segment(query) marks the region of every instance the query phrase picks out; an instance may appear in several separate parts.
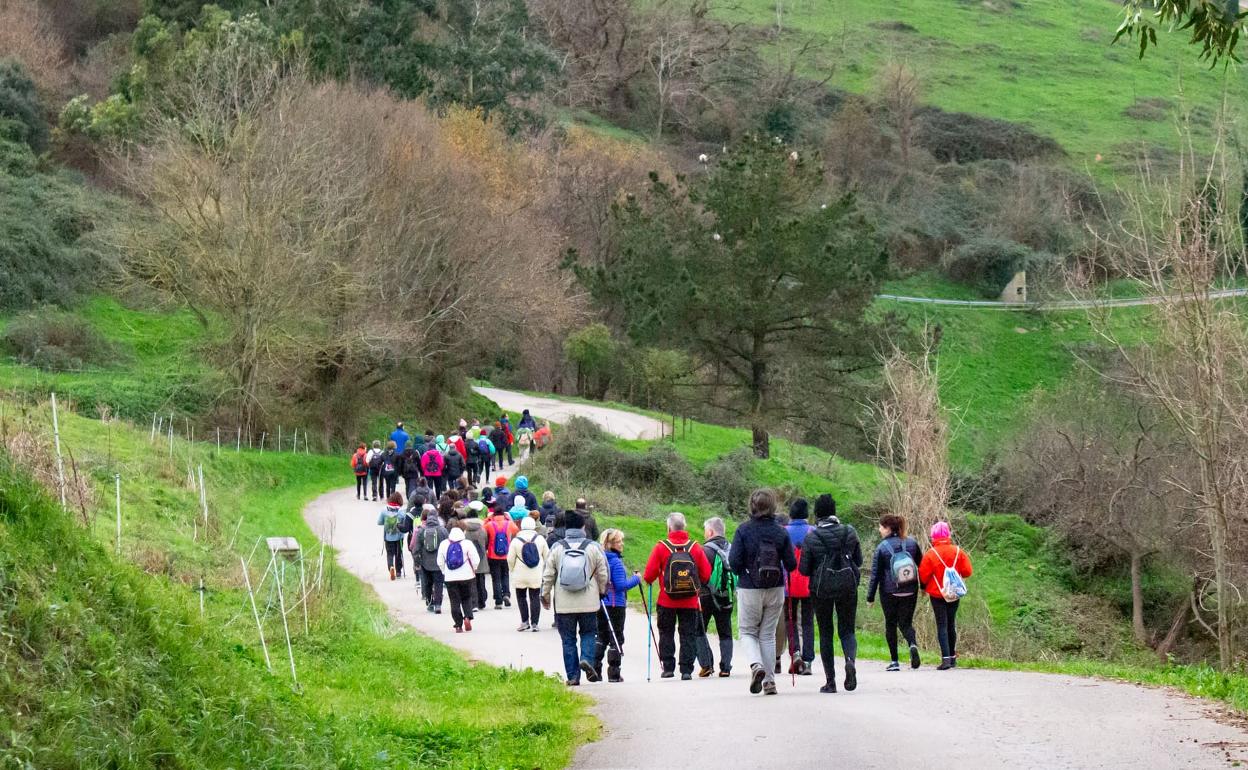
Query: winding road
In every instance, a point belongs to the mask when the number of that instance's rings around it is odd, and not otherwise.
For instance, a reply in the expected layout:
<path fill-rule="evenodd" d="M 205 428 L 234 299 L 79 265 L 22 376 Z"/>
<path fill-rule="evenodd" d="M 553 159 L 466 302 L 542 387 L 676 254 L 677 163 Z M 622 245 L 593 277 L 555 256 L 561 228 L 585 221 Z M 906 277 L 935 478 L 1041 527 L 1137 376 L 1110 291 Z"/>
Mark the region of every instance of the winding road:
<path fill-rule="evenodd" d="M 656 659 L 653 680 L 646 682 L 646 615 L 630 609 L 625 632 L 624 684 L 584 683 L 580 691 L 593 697 L 604 729 L 601 739 L 579 748 L 572 763 L 573 768 L 829 768 L 1062 768 L 1218 768 L 1248 761 L 1248 732 L 1216 718 L 1216 706 L 1169 690 L 1070 676 L 964 669 L 936 672 L 930 651 L 921 670 L 887 674 L 881 661 L 861 660 L 858 691 L 827 696 L 817 692 L 823 676 L 780 678 L 778 697 L 750 696 L 747 691 L 747 665 L 740 660 L 730 679 L 659 680 Z M 497 666 L 530 667 L 562 677 L 560 642 L 546 614 L 539 633 L 516 633 L 519 618 L 515 609 L 481 611 L 470 634 L 454 634 L 449 616 L 426 613 L 413 580 L 389 581 L 384 563 L 374 503 L 355 501 L 352 488 L 322 495 L 305 509 L 305 517 L 313 531 L 337 550 L 338 563 L 374 589 L 396 619 L 474 658 Z M 529 407 L 536 416 L 558 420 L 581 414 L 626 438 L 660 436 L 661 424 L 639 414 L 484 388 L 479 390 L 512 413 Z"/>

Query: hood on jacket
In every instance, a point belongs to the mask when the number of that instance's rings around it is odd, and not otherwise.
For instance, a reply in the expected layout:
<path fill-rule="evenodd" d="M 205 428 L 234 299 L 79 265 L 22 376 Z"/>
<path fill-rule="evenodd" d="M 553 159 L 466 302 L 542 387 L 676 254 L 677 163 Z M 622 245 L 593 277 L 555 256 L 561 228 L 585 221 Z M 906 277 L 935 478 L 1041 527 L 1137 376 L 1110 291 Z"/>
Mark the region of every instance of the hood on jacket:
<path fill-rule="evenodd" d="M 530 531 L 536 531 L 536 521 L 530 517 L 526 516 L 520 523 L 521 530 Z"/>
<path fill-rule="evenodd" d="M 512 507 L 508 512 L 511 519 L 517 521 L 528 518 L 528 510 L 523 498 L 517 498 Z"/>
<path fill-rule="evenodd" d="M 448 537 L 451 542 L 461 542 L 466 538 L 463 530 L 457 527 L 451 528 Z"/>

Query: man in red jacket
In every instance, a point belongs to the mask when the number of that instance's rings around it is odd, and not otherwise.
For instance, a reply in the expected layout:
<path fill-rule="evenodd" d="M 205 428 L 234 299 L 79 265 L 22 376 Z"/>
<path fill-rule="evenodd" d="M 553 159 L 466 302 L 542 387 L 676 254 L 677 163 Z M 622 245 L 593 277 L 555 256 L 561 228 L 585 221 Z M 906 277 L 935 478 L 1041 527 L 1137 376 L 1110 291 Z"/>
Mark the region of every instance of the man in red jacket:
<path fill-rule="evenodd" d="M 697 637 L 703 633 L 698 589 L 710 579 L 711 566 L 700 544 L 691 540 L 686 530 L 686 521 L 683 513 L 673 512 L 667 516 L 668 538 L 657 543 L 650 556 L 642 576 L 643 581 L 649 584 L 659 581 L 660 589 L 657 606 L 661 678 L 673 678 L 676 665 L 675 633 L 679 627 L 680 647 L 680 670 L 682 680 L 691 680 L 697 649 Z"/>

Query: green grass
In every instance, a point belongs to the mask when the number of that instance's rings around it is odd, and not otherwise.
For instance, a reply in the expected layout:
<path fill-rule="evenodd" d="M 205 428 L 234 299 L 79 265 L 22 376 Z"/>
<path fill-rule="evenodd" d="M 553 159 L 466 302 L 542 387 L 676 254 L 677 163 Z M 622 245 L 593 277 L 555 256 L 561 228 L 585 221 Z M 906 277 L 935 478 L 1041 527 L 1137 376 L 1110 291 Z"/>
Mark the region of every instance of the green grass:
<path fill-rule="evenodd" d="M 123 556 L 150 574 L 112 563 L 99 568 L 131 575 L 136 584 L 161 595 L 166 603 L 154 616 L 186 630 L 186 636 L 223 658 L 204 674 L 216 682 L 240 682 L 239 700 L 253 691 L 276 693 L 275 715 L 295 726 L 274 732 L 295 743 L 286 754 L 222 741 L 206 747 L 188 739 L 185 756 L 206 758 L 209 766 L 261 766 L 267 758 L 280 767 L 456 768 L 561 767 L 596 727 L 585 711 L 586 700 L 570 695 L 557 680 L 534 671 L 511 671 L 468 662 L 457 653 L 393 622 L 371 591 L 334 565 L 331 551 L 325 552 L 326 588 L 311 601 L 311 631 L 294 633 L 294 653 L 301 689 L 292 688 L 283 651 L 280 620 L 269 614 L 265 625 L 274 658 L 274 674 L 266 673 L 237 563 L 265 535 L 294 535 L 314 560 L 320 555 L 317 541 L 302 519 L 302 507 L 312 498 L 349 480 L 342 458 L 267 452 L 216 452 L 209 446 L 176 440 L 171 461 L 165 441 L 150 445 L 145 430 L 62 413 L 62 439 L 81 473 L 90 477 L 99 491 L 99 504 L 86 507 L 93 534 L 112 550 L 112 473 L 122 474 Z M 164 745 L 141 718 L 124 731 L 120 715 L 116 723 L 101 721 L 90 738 L 118 753 L 128 745 Z M 208 528 L 195 524 L 197 498 L 186 483 L 187 466 L 203 464 L 210 512 Z M 16 415 L 10 404 L 5 430 L 15 431 L 21 421 L 31 431 L 51 423 L 46 407 Z M 137 657 L 151 654 L 146 637 L 138 636 L 120 654 Z M 37 746 L 43 734 L 32 725 L 10 739 Z M 74 708 L 90 714 L 92 692 L 68 695 Z M 199 619 L 196 588 L 201 577 L 206 587 L 205 615 Z M 46 690 L 74 689 L 70 680 L 48 680 Z M 190 719 L 178 703 L 170 704 L 169 719 Z M 48 760 L 35 766 L 107 766 Z M 91 540 L 71 524 L 69 549 L 76 539 Z M 82 676 L 92 678 L 108 674 L 88 666 Z M 83 649 L 80 658 L 90 662 L 93 652 Z M 253 580 L 263 569 L 253 560 Z"/>
<path fill-rule="evenodd" d="M 785 2 L 784 33 L 777 45 L 788 47 L 813 34 L 827 43 L 835 69 L 831 85 L 859 92 L 870 91 L 882 66 L 891 60 L 904 61 L 922 77 L 924 101 L 948 109 L 1022 122 L 1058 140 L 1069 153 L 1071 165 L 1105 175 L 1112 169 L 1127 172 L 1139 146 L 1174 148 L 1175 126 L 1168 105 L 1200 109 L 1197 128 L 1206 129 L 1210 115 L 1217 109 L 1225 82 L 1231 103 L 1243 102 L 1248 90 L 1238 69 L 1212 69 L 1197 61 L 1198 48 L 1187 45 L 1184 33 L 1159 33 L 1159 45 L 1141 61 L 1131 43 L 1109 45 L 1122 14 L 1117 3 L 1033 0 L 1029 2 L 922 0 L 888 4 L 851 0 Z M 744 0 L 719 11 L 727 19 L 775 30 L 774 0 Z M 1161 100 L 1162 109 L 1145 120 L 1124 113 L 1138 102 Z M 885 29 L 890 22 L 903 22 L 915 31 Z"/>

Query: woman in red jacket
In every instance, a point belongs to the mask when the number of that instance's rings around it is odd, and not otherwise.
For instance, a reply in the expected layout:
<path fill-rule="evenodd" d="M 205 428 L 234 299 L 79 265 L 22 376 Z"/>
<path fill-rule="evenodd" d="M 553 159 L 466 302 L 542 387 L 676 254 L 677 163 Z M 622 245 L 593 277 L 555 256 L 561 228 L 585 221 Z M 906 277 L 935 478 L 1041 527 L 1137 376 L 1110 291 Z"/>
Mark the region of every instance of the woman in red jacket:
<path fill-rule="evenodd" d="M 366 444 L 360 443 L 351 458 L 350 464 L 356 479 L 356 488 L 357 500 L 367 500 L 368 494 L 367 484 L 368 476 L 368 462 Z"/>
<path fill-rule="evenodd" d="M 956 616 L 960 600 L 947 601 L 943 594 L 946 569 L 952 567 L 963 579 L 972 575 L 972 565 L 968 555 L 951 542 L 951 531 L 947 522 L 938 522 L 932 526 L 930 533 L 932 546 L 923 556 L 919 566 L 919 580 L 928 594 L 932 605 L 942 657 L 938 670 L 946 670 L 956 667 L 956 643 L 957 639 Z"/>

